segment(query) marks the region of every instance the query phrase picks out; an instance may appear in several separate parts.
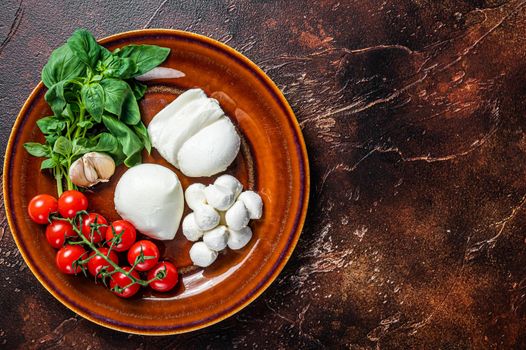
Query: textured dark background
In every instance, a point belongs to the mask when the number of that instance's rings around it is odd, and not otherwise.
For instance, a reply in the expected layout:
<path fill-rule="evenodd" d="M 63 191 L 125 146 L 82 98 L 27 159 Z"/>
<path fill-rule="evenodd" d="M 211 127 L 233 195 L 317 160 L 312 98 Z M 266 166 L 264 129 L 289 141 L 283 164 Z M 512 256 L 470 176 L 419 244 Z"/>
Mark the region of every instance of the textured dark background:
<path fill-rule="evenodd" d="M 2 120 L 0 139 L 3 153 L 16 114 L 39 79 L 40 70 L 50 52 L 81 25 L 101 37 L 132 29 L 152 27 L 182 29 L 204 34 L 233 46 L 261 66 L 280 87 L 298 116 L 309 150 L 312 174 L 312 198 L 306 226 L 293 257 L 279 278 L 262 296 L 239 314 L 210 328 L 184 335 L 154 338 L 123 334 L 104 329 L 74 315 L 46 292 L 26 268 L 3 219 L 0 234 L 0 348 L 152 349 L 157 348 L 260 348 L 439 349 L 526 348 L 526 135 L 526 1 L 473 0 L 239 1 L 178 1 L 174 0 L 80 1 L 3 0 L 0 6 L 0 97 Z"/>

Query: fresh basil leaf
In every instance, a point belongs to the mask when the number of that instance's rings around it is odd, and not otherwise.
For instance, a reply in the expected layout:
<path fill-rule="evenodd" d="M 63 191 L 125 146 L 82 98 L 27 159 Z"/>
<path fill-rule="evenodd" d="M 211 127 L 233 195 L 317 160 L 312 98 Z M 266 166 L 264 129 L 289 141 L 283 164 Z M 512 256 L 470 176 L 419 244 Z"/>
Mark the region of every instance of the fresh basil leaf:
<path fill-rule="evenodd" d="M 63 80 L 67 80 L 81 76 L 86 72 L 86 65 L 75 55 L 73 53 L 66 43 L 52 52 L 48 61 L 42 71 L 42 80 L 46 87 L 50 88 L 55 84 Z"/>
<path fill-rule="evenodd" d="M 51 158 L 50 158 L 43 161 L 42 161 L 40 169 L 42 169 L 41 170 L 54 168 L 58 164 L 55 159 Z"/>
<path fill-rule="evenodd" d="M 107 115 L 103 115 L 102 120 L 106 127 L 122 146 L 122 150 L 126 158 L 123 163 L 129 167 L 133 166 L 140 163 L 142 159 L 141 152 L 143 148 L 143 144 L 139 138 L 126 124 L 115 118 Z"/>
<path fill-rule="evenodd" d="M 99 45 L 96 40 L 90 32 L 84 29 L 77 29 L 73 34 L 67 41 L 67 44 L 75 56 L 82 62 L 90 67 L 95 68 L 97 63 L 99 59 L 101 50 Z"/>
<path fill-rule="evenodd" d="M 109 112 L 114 114 L 120 117 L 122 109 L 123 104 L 130 88 L 126 82 L 118 79 L 108 78 L 104 78 L 100 83 L 104 90 L 105 101 L 104 102 L 104 109 Z"/>
<path fill-rule="evenodd" d="M 125 99 L 123 104 L 121 113 L 120 120 L 129 125 L 135 125 L 140 122 L 141 118 L 139 107 L 137 101 L 134 96 L 130 88 L 128 86 L 128 91 L 125 97 Z"/>
<path fill-rule="evenodd" d="M 136 65 L 136 70 L 133 77 L 146 73 L 160 64 L 165 61 L 171 49 L 152 45 L 129 45 L 113 52 L 113 54 L 121 58 L 131 58 Z"/>
<path fill-rule="evenodd" d="M 55 134 L 51 134 L 49 135 L 45 135 L 46 142 L 51 145 L 55 143 L 55 142 L 59 136 L 60 135 Z"/>
<path fill-rule="evenodd" d="M 68 80 L 64 80 L 55 84 L 47 91 L 45 95 L 45 99 L 48 103 L 51 108 L 56 115 L 60 115 L 65 107 L 67 102 L 64 94 L 64 87 Z"/>
<path fill-rule="evenodd" d="M 94 125 L 92 121 L 90 120 L 82 120 L 84 121 L 79 121 L 77 124 L 80 128 L 84 128 L 89 129 Z"/>
<path fill-rule="evenodd" d="M 32 142 L 28 142 L 24 144 L 24 147 L 29 154 L 36 157 L 49 157 L 50 155 L 50 150 L 49 146 L 38 143 Z"/>
<path fill-rule="evenodd" d="M 53 152 L 59 154 L 63 156 L 68 156 L 72 151 L 72 144 L 70 140 L 63 136 L 59 136 L 61 137 L 58 137 L 54 144 L 53 148 Z"/>
<path fill-rule="evenodd" d="M 116 137 L 109 133 L 102 133 L 98 135 L 99 137 L 97 144 L 89 151 L 102 152 L 110 152 L 110 153 L 119 147 L 119 145 L 118 141 Z"/>
<path fill-rule="evenodd" d="M 73 122 L 79 114 L 80 112 L 80 108 L 78 104 L 76 103 L 71 103 L 73 104 L 68 104 L 64 110 L 62 112 L 61 116 L 67 120 L 71 122 Z"/>
<path fill-rule="evenodd" d="M 43 134 L 47 134 L 60 133 L 66 127 L 66 123 L 62 120 L 54 116 L 47 116 L 49 117 L 44 117 L 38 120 L 37 121 L 36 123 L 39 128 Z"/>
<path fill-rule="evenodd" d="M 141 83 L 136 80 L 132 79 L 127 81 L 130 86 L 136 99 L 136 100 L 140 100 L 144 95 L 147 89 L 147 85 Z"/>
<path fill-rule="evenodd" d="M 141 121 L 137 124 L 132 126 L 132 128 L 137 135 L 141 140 L 143 142 L 145 149 L 149 152 L 147 153 L 151 153 L 152 144 L 151 143 L 147 129 L 142 121 Z"/>
<path fill-rule="evenodd" d="M 96 84 L 84 85 L 81 90 L 82 100 L 87 111 L 93 117 L 96 122 L 100 122 L 104 109 L 104 88 L 98 83 L 94 83 Z"/>

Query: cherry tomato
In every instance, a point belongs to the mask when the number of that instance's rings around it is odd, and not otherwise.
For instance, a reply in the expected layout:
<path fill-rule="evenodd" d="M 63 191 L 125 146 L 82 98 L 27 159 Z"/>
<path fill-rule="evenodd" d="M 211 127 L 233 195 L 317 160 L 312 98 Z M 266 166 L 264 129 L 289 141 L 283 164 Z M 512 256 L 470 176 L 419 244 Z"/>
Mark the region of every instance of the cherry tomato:
<path fill-rule="evenodd" d="M 128 298 L 134 295 L 138 292 L 140 288 L 140 284 L 134 284 L 126 288 L 125 287 L 129 285 L 132 281 L 131 279 L 121 272 L 117 272 L 111 276 L 110 287 L 112 290 L 112 292 L 119 296 L 124 298 Z M 137 271 L 133 270 L 131 273 L 132 277 L 139 279 L 140 277 Z M 121 288 L 125 288 L 120 292 L 113 290 L 115 286 L 119 286 Z M 123 270 L 130 271 L 131 267 L 123 267 Z"/>
<path fill-rule="evenodd" d="M 73 266 L 74 262 L 85 255 L 86 253 L 85 249 L 79 245 L 66 245 L 57 252 L 56 259 L 56 263 L 60 271 L 66 274 L 75 274 L 81 271 L 80 266 Z"/>
<path fill-rule="evenodd" d="M 61 215 L 66 218 L 74 218 L 78 211 L 86 210 L 88 207 L 88 201 L 85 195 L 78 191 L 74 190 L 64 191 L 60 197 L 58 201 L 58 210 Z"/>
<path fill-rule="evenodd" d="M 64 245 L 66 238 L 77 236 L 72 226 L 69 222 L 62 220 L 54 220 L 46 227 L 46 238 L 50 245 L 54 248 L 59 249 Z"/>
<path fill-rule="evenodd" d="M 32 198 L 28 206 L 28 213 L 30 217 L 35 223 L 42 224 L 46 224 L 49 222 L 48 218 L 50 214 L 57 211 L 58 206 L 56 198 L 50 195 L 45 194 L 41 194 Z"/>
<path fill-rule="evenodd" d="M 121 252 L 128 250 L 132 246 L 136 239 L 136 230 L 133 225 L 129 222 L 124 220 L 117 220 L 112 223 L 110 227 L 106 231 L 106 243 L 109 247 L 111 245 L 111 241 L 114 237 L 113 230 L 117 235 L 121 234 L 119 238 L 114 244 L 112 249 L 116 251 Z"/>
<path fill-rule="evenodd" d="M 106 271 L 110 272 L 114 270 L 114 267 L 109 264 L 102 256 L 98 255 L 89 260 L 87 266 L 88 266 L 88 270 L 93 277 L 98 277 L 99 273 L 104 267 Z M 118 257 L 116 253 L 112 250 L 109 255 L 110 260 L 117 264 L 118 264 Z M 97 249 L 104 255 L 108 256 L 108 249 L 103 247 Z M 96 255 L 96 254 L 93 250 L 89 255 L 89 257 Z"/>
<path fill-rule="evenodd" d="M 160 274 L 166 277 L 150 282 L 149 286 L 154 290 L 161 292 L 166 292 L 174 288 L 178 281 L 178 275 L 176 267 L 172 263 L 164 261 L 157 264 L 154 268 L 149 271 L 147 276 L 148 280 L 151 280 Z"/>
<path fill-rule="evenodd" d="M 142 240 L 135 243 L 130 249 L 127 254 L 128 262 L 133 266 L 135 261 L 142 253 L 144 257 L 143 261 L 136 265 L 135 269 L 139 271 L 148 271 L 157 264 L 160 255 L 157 246 L 153 242 L 146 240 Z"/>
<path fill-rule="evenodd" d="M 105 237 L 107 229 L 108 222 L 102 215 L 95 213 L 89 213 L 88 215 L 84 215 L 82 218 L 81 231 L 85 237 L 93 243 L 97 243 L 101 241 Z M 107 226 L 97 228 L 100 231 L 94 230 L 93 235 L 91 235 L 91 228 L 92 230 L 91 224 L 96 224 L 103 225 Z"/>

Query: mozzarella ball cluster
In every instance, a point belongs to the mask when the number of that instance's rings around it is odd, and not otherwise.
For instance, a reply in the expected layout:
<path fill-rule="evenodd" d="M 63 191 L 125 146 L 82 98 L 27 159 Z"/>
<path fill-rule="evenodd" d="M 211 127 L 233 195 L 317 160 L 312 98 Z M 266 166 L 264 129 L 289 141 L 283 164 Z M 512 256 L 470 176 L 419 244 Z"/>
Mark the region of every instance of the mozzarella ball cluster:
<path fill-rule="evenodd" d="M 260 196 L 252 191 L 243 191 L 243 186 L 236 178 L 230 175 L 222 175 L 212 184 L 207 186 L 197 183 L 190 185 L 185 192 L 185 198 L 188 205 L 193 211 L 184 218 L 182 225 L 183 234 L 189 240 L 195 242 L 190 250 L 190 256 L 192 261 L 196 266 L 207 267 L 215 261 L 219 252 L 227 247 L 234 250 L 243 248 L 252 238 L 252 232 L 248 224 L 251 219 L 260 219 L 262 215 L 263 202 Z"/>

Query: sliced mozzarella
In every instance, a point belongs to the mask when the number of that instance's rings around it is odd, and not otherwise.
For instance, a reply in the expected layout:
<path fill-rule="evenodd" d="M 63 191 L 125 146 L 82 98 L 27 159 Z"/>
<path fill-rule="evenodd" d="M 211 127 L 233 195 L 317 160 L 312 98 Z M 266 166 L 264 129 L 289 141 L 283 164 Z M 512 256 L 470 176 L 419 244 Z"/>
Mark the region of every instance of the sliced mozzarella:
<path fill-rule="evenodd" d="M 182 223 L 182 228 L 183 234 L 188 240 L 192 241 L 196 241 L 200 239 L 203 235 L 204 233 L 198 226 L 195 219 L 195 214 L 193 213 L 189 213 L 184 219 Z"/>
<path fill-rule="evenodd" d="M 210 230 L 214 228 L 218 225 L 220 220 L 220 216 L 218 212 L 214 208 L 206 204 L 198 206 L 194 212 L 196 224 L 201 230 L 206 231 Z"/>
<path fill-rule="evenodd" d="M 243 188 L 243 186 L 239 180 L 233 176 L 231 175 L 226 174 L 220 176 L 215 180 L 214 185 L 217 185 L 230 189 L 234 194 L 235 199 L 237 199 Z"/>
<path fill-rule="evenodd" d="M 202 129 L 186 141 L 181 148 L 177 156 L 177 161 L 179 168 L 186 176 L 195 177 L 211 176 L 225 170 L 234 160 L 239 152 L 240 144 L 240 138 L 229 118 L 224 117 Z"/>
<path fill-rule="evenodd" d="M 166 160 L 178 168 L 177 155 L 182 145 L 195 134 L 205 127 L 220 119 L 224 114 L 217 100 L 209 98 L 200 90 L 201 93 L 193 93 L 193 90 L 188 90 L 172 103 L 174 103 L 180 98 L 191 91 L 195 98 L 188 101 L 173 113 L 170 118 L 164 118 L 158 123 L 156 123 L 159 114 L 153 119 L 148 128 L 152 144 Z"/>
<path fill-rule="evenodd" d="M 218 254 L 216 251 L 212 250 L 203 242 L 194 243 L 189 252 L 191 260 L 196 266 L 205 267 L 210 266 L 217 258 Z"/>
<path fill-rule="evenodd" d="M 206 200 L 204 192 L 204 190 L 206 186 L 203 184 L 198 183 L 194 183 L 187 188 L 185 192 L 185 196 L 186 202 L 188 205 L 192 210 L 196 210 L 196 209 L 199 205 L 206 204 Z"/>
<path fill-rule="evenodd" d="M 248 226 L 241 229 L 242 230 L 237 230 L 229 229 L 229 237 L 227 243 L 228 247 L 233 250 L 241 249 L 242 248 L 251 240 L 252 236 L 252 231 Z"/>
<path fill-rule="evenodd" d="M 228 189 L 224 187 L 217 185 L 208 185 L 204 190 L 205 197 L 208 204 L 214 208 L 218 210 L 224 211 L 231 207 L 234 202 L 234 193 Z"/>
<path fill-rule="evenodd" d="M 203 238 L 203 242 L 211 249 L 215 251 L 220 251 L 224 249 L 227 245 L 228 237 L 228 231 L 225 226 L 221 225 L 209 231 L 205 232 Z"/>
<path fill-rule="evenodd" d="M 262 215 L 263 202 L 259 194 L 255 192 L 251 191 L 246 191 L 241 193 L 238 200 L 243 202 L 248 211 L 250 219 L 260 219 Z"/>
<path fill-rule="evenodd" d="M 242 202 L 238 200 L 234 204 L 230 209 L 228 209 L 225 215 L 225 222 L 229 229 L 240 230 L 249 224 L 249 214 L 246 207 Z"/>
<path fill-rule="evenodd" d="M 126 171 L 117 184 L 114 196 L 115 207 L 120 216 L 133 224 L 138 231 L 154 239 L 165 240 L 173 239 L 178 229 L 183 211 L 184 203 L 182 187 L 176 174 L 171 170 L 160 165 L 152 164 L 142 164 L 133 167 Z"/>

